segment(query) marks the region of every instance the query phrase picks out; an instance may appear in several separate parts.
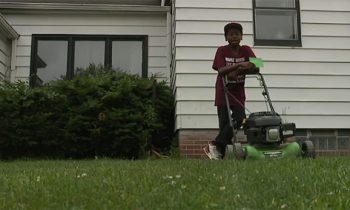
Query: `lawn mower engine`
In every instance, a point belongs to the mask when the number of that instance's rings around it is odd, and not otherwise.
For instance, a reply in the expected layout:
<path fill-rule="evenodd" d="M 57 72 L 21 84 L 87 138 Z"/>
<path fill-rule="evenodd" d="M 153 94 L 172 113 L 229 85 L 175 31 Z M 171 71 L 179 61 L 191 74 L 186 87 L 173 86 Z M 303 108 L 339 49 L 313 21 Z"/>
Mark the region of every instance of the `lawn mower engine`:
<path fill-rule="evenodd" d="M 249 115 L 249 117 L 245 121 L 243 125 L 244 132 L 247 137 L 248 143 L 252 145 L 263 145 L 280 144 L 285 141 L 289 137 L 293 137 L 296 128 L 294 123 L 282 123 L 282 120 L 278 113 L 272 112 L 256 112 Z"/>
<path fill-rule="evenodd" d="M 285 158 L 293 158 L 297 157 L 308 158 L 315 158 L 315 148 L 311 140 L 298 141 L 294 139 L 286 140 L 289 138 L 294 136 L 296 128 L 295 123 L 284 123 L 279 114 L 275 112 L 268 91 L 265 81 L 262 74 L 258 73 L 250 78 L 258 78 L 263 89 L 262 95 L 263 95 L 268 106 L 269 111 L 257 112 L 251 113 L 247 119 L 243 123 L 243 129 L 247 139 L 248 144 L 243 145 L 237 141 L 235 134 L 232 141 L 232 153 L 231 153 L 228 146 L 228 154 L 234 154 L 233 155 L 236 160 L 258 159 Z M 225 98 L 228 107 L 229 107 L 229 103 L 228 96 L 233 96 L 229 94 L 227 86 L 230 82 L 223 79 Z M 234 134 L 236 131 L 233 125 L 231 126 Z M 230 114 L 229 116 L 230 120 L 234 123 Z M 249 78 L 247 74 L 245 78 Z"/>

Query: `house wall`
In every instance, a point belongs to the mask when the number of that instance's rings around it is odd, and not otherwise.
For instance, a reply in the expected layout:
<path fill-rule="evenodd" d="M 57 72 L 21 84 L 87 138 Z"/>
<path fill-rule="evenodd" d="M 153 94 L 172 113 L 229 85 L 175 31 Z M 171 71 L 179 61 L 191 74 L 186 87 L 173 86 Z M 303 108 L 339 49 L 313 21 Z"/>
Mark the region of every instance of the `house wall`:
<path fill-rule="evenodd" d="M 0 32 L 0 80 L 5 79 L 8 75 L 10 69 L 11 51 L 11 40 L 7 38 Z"/>
<path fill-rule="evenodd" d="M 256 55 L 264 60 L 265 67 L 261 69 L 267 83 L 276 111 L 283 115 L 284 120 L 296 123 L 298 129 L 350 129 L 350 72 L 350 2 L 346 0 L 334 0 L 330 5 L 329 1 L 317 0 L 300 1 L 301 7 L 301 23 L 302 47 L 271 47 L 253 46 L 253 13 L 251 0 L 175 0 L 175 49 L 176 53 L 173 78 L 176 95 L 176 125 L 179 132 L 181 150 L 190 156 L 196 153 L 203 155 L 199 150 L 199 146 L 213 139 L 212 129 L 218 129 L 218 123 L 214 101 L 214 87 L 217 73 L 211 69 L 212 61 L 218 46 L 226 44 L 224 39 L 223 28 L 225 24 L 232 21 L 239 22 L 243 25 L 244 34 L 242 44 L 252 46 Z M 266 106 L 261 95 L 261 90 L 255 81 L 248 80 L 246 86 L 248 109 L 253 112 L 266 110 Z M 196 139 L 188 130 L 196 131 Z M 197 133 L 203 131 L 201 135 Z"/>
<path fill-rule="evenodd" d="M 167 13 L 160 14 L 142 13 L 131 13 L 101 12 L 97 13 L 87 12 L 54 12 L 46 13 L 42 11 L 38 12 L 12 13 L 4 11 L 3 14 L 12 27 L 20 34 L 17 45 L 16 69 L 14 79 L 17 80 L 28 80 L 30 69 L 30 62 L 32 34 L 72 34 L 105 35 L 148 35 L 148 42 L 149 46 L 148 51 L 148 72 L 149 76 L 153 74 L 160 73 L 161 79 L 165 79 L 169 78 L 168 49 L 167 26 Z"/>
<path fill-rule="evenodd" d="M 21 2 L 40 3 L 61 3 L 80 4 L 110 4 L 129 5 L 155 5 L 159 6 L 161 0 L 11 0 L 11 2 Z"/>

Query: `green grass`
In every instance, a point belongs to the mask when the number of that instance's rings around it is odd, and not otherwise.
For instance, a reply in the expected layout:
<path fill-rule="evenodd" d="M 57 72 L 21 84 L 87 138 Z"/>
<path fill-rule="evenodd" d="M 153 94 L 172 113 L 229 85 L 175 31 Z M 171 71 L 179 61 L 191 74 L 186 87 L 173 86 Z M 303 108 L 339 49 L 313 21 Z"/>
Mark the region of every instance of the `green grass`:
<path fill-rule="evenodd" d="M 299 160 L 248 161 L 244 162 L 228 161 L 192 160 L 151 160 L 133 161 L 111 160 L 61 161 L 24 161 L 0 162 L 0 209 L 192 209 L 337 209 L 350 209 L 350 158 L 318 158 L 314 160 Z"/>

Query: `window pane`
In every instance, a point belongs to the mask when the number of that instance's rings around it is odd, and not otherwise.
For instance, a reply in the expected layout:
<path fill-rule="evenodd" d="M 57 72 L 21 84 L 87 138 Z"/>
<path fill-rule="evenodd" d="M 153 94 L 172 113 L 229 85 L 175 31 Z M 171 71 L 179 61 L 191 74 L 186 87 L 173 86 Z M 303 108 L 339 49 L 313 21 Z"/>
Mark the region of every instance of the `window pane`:
<path fill-rule="evenodd" d="M 131 74 L 137 74 L 141 76 L 142 76 L 142 41 L 113 41 L 112 44 L 112 68 L 120 70 L 125 71 Z"/>
<path fill-rule="evenodd" d="M 274 7 L 291 8 L 295 8 L 295 0 L 256 0 L 256 7 Z"/>
<path fill-rule="evenodd" d="M 89 66 L 90 64 L 101 65 L 99 64 L 104 65 L 105 47 L 105 41 L 75 41 L 74 70 L 78 68 L 85 68 Z"/>
<path fill-rule="evenodd" d="M 255 34 L 256 32 L 256 39 L 279 40 L 298 40 L 297 15 L 296 11 L 266 10 L 256 10 L 256 20 L 255 25 L 256 29 Z"/>
<path fill-rule="evenodd" d="M 67 68 L 67 59 L 68 43 L 69 42 L 65 41 L 38 40 L 38 50 L 36 59 L 37 73 L 37 77 L 35 82 L 38 86 L 49 81 L 59 79 L 66 76 Z"/>

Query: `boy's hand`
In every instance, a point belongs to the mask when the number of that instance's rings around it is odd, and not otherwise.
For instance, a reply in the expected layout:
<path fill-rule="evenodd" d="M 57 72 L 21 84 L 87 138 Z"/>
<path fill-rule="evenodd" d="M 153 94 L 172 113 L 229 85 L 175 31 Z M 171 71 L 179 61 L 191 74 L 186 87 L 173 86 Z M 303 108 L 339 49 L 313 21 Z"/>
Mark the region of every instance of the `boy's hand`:
<path fill-rule="evenodd" d="M 233 81 L 235 81 L 236 80 L 238 75 L 238 71 L 234 71 L 227 74 L 227 76 L 228 80 Z"/>
<path fill-rule="evenodd" d="M 239 67 L 239 69 L 244 69 L 242 70 L 251 69 L 255 67 L 255 65 L 254 64 L 248 61 L 246 62 L 244 62 L 238 63 Z"/>

